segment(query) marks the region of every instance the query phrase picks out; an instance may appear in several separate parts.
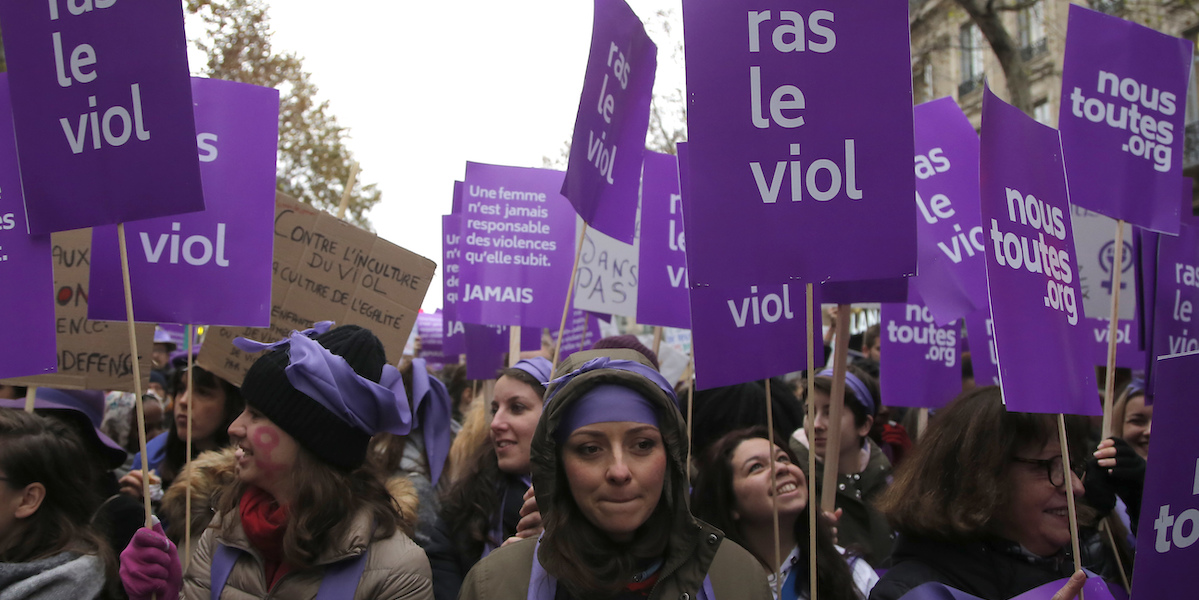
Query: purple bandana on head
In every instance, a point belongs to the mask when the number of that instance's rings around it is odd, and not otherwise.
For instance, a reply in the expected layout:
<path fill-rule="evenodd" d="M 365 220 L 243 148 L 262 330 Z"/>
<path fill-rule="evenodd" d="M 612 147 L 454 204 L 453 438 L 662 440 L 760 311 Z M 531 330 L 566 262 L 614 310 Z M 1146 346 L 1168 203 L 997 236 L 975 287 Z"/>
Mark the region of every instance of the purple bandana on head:
<path fill-rule="evenodd" d="M 348 425 L 370 435 L 384 432 L 404 436 L 410 432 L 412 421 L 401 376 L 393 365 L 384 365 L 379 384 L 358 375 L 344 358 L 333 353 L 303 332 L 293 331 L 289 337 L 272 344 L 267 344 L 239 337 L 234 340 L 234 345 L 245 352 L 254 352 L 289 345 L 290 364 L 284 369 L 291 386 L 323 406 Z M 319 333 L 320 325 L 330 322 L 321 322 L 314 332 Z"/>
<path fill-rule="evenodd" d="M 599 369 L 612 369 L 632 372 L 647 378 L 665 392 L 672 402 L 677 406 L 678 401 L 673 388 L 658 371 L 637 361 L 615 359 L 605 356 L 601 356 L 588 361 L 574 371 L 546 383 L 547 391 L 544 403 L 547 403 L 574 378 L 587 372 Z M 551 390 L 547 389 L 555 384 L 558 384 Z"/>
<path fill-rule="evenodd" d="M 452 402 L 446 386 L 439 380 L 428 373 L 426 358 L 415 358 L 413 362 L 413 408 L 422 431 L 430 474 L 430 480 L 435 487 L 438 482 L 451 446 L 451 436 Z"/>
<path fill-rule="evenodd" d="M 535 357 L 527 359 L 523 359 L 517 362 L 512 368 L 518 369 L 527 373 L 543 385 L 550 381 L 552 377 L 552 363 L 547 359 L 543 357 Z"/>
<path fill-rule="evenodd" d="M 859 403 L 864 406 L 871 415 L 877 415 L 877 407 L 874 399 L 868 388 L 861 379 L 852 373 L 847 371 L 845 374 L 845 384 L 854 394 Z M 827 377 L 832 378 L 834 374 L 832 369 L 825 369 L 817 374 L 818 377 Z"/>
<path fill-rule="evenodd" d="M 585 393 L 567 409 L 555 433 L 556 438 L 559 444 L 563 443 L 571 433 L 582 427 L 596 423 L 619 422 L 627 422 L 642 423 L 658 427 L 659 423 L 657 415 L 652 404 L 640 394 L 632 389 L 621 385 L 607 384 L 594 387 Z"/>

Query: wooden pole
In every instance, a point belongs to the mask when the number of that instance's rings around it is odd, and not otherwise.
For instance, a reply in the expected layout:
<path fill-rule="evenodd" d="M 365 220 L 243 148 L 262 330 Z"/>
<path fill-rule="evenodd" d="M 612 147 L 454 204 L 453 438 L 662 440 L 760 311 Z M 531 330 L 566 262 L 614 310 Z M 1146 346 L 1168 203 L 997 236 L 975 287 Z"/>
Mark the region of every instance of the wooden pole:
<path fill-rule="evenodd" d="M 849 322 L 852 317 L 851 307 L 847 304 L 838 304 L 836 315 L 836 331 L 833 354 L 833 372 L 830 395 L 828 435 L 825 446 L 823 482 L 820 506 L 824 512 L 834 512 L 838 477 L 841 428 L 841 416 L 844 406 L 845 383 L 848 355 Z"/>
<path fill-rule="evenodd" d="M 661 344 L 663 337 L 663 332 L 664 328 L 661 326 L 655 326 L 654 328 L 652 349 L 656 356 L 659 353 Z"/>
<path fill-rule="evenodd" d="M 347 211 L 352 193 L 352 190 L 356 183 L 356 178 L 359 172 L 359 163 L 355 161 L 351 163 L 350 173 L 339 204 L 337 218 L 343 220 Z"/>
<path fill-rule="evenodd" d="M 135 404 L 138 426 L 138 436 L 141 455 L 142 489 L 145 514 L 145 528 L 152 527 L 152 512 L 150 488 L 150 475 L 148 461 L 146 426 L 142 396 L 140 363 L 137 345 L 128 256 L 124 223 L 118 223 L 118 233 L 127 318 L 134 383 Z"/>
<path fill-rule="evenodd" d="M 808 551 L 809 563 L 809 600 L 817 600 L 817 588 L 816 575 L 817 571 L 816 542 L 817 518 L 815 470 L 814 434 L 813 429 L 815 417 L 814 390 L 815 362 L 814 330 L 815 326 L 813 317 L 814 305 L 814 292 L 812 282 L 805 285 L 806 305 L 807 377 L 807 417 L 805 421 L 806 436 L 809 441 L 808 471 L 809 502 L 809 547 Z"/>
<path fill-rule="evenodd" d="M 780 542 L 780 532 L 777 490 L 777 476 L 775 444 L 775 435 L 773 417 L 773 410 L 771 398 L 771 378 L 765 378 L 765 394 L 768 436 L 769 441 L 768 462 L 770 481 L 774 542 L 774 562 L 772 566 L 772 571 L 777 574 L 782 562 L 781 552 L 779 548 Z M 779 597 L 781 583 L 776 575 L 772 584 L 775 597 Z"/>
<path fill-rule="evenodd" d="M 1074 565 L 1072 570 L 1076 572 L 1082 569 L 1076 507 L 1076 504 L 1072 488 L 1073 474 L 1071 467 L 1064 415 L 1058 413 L 1058 431 L 1062 460 L 1069 521 Z M 1082 591 L 1079 590 L 1079 599 L 1084 600 Z"/>
<path fill-rule="evenodd" d="M 1112 297 L 1108 336 L 1107 367 L 1104 392 L 1104 407 L 1102 425 L 1102 435 L 1104 439 L 1114 435 L 1112 417 L 1114 394 L 1116 343 L 1121 276 L 1123 257 L 1124 221 L 1118 219 L 1116 234 L 1112 273 Z"/>
<path fill-rule="evenodd" d="M 193 325 L 187 324 L 185 332 L 186 336 L 185 349 L 187 356 L 186 388 L 189 401 L 186 434 L 186 457 L 185 466 L 191 463 L 193 439 L 193 423 L 191 407 L 194 401 L 193 367 L 194 367 L 192 346 L 193 336 Z M 184 573 L 189 568 L 191 553 L 191 529 L 190 525 L 192 506 L 192 483 L 195 473 L 189 472 L 189 476 L 186 481 L 185 498 L 185 513 L 186 517 L 185 536 L 185 551 L 182 566 Z"/>
<path fill-rule="evenodd" d="M 552 370 L 555 370 L 559 362 L 561 345 L 563 333 L 568 315 L 571 307 L 571 300 L 576 280 L 578 266 L 588 225 L 584 221 L 579 233 L 575 257 L 571 272 L 570 285 L 564 306 L 554 350 L 552 364 Z"/>
<path fill-rule="evenodd" d="M 918 441 L 926 430 L 928 425 L 929 413 L 929 408 L 920 408 L 917 416 L 916 431 L 916 438 L 912 441 Z"/>
<path fill-rule="evenodd" d="M 692 428 L 694 409 L 694 392 L 695 386 L 693 381 L 690 381 L 693 367 L 693 354 L 688 359 L 688 364 L 684 372 L 684 381 L 686 381 L 688 388 L 687 429 L 688 450 L 687 455 L 687 467 L 688 487 L 691 488 L 691 468 L 693 457 L 693 451 Z"/>
<path fill-rule="evenodd" d="M 1109 519 L 1116 518 L 1113 512 L 1112 514 L 1100 521 L 1100 525 L 1099 529 L 1103 531 L 1116 562 L 1118 571 L 1122 585 L 1126 593 L 1130 593 L 1131 589 L 1127 574 L 1124 569 L 1123 561 L 1120 554 L 1121 552 L 1113 533 L 1110 524 Z"/>
<path fill-rule="evenodd" d="M 34 413 L 34 408 L 36 396 L 37 386 L 28 386 L 27 388 L 25 402 L 25 411 L 29 413 Z"/>
<path fill-rule="evenodd" d="M 521 326 L 509 326 L 509 348 L 508 367 L 512 367 L 520 360 L 521 344 Z"/>

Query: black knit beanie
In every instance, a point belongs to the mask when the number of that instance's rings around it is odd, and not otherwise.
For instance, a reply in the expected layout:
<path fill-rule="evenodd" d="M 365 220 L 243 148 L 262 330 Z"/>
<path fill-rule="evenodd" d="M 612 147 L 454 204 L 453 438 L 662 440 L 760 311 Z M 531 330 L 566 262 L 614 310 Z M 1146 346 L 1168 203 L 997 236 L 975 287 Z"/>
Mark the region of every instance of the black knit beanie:
<path fill-rule="evenodd" d="M 285 345 L 268 352 L 253 363 L 245 377 L 240 390 L 248 405 L 254 407 L 291 436 L 303 447 L 325 462 L 345 471 L 356 469 L 364 462 L 371 435 L 353 427 L 315 400 L 294 388 L 284 371 L 290 363 L 289 346 Z M 357 374 L 376 383 L 380 380 L 386 360 L 383 344 L 371 331 L 355 325 L 343 325 L 312 338 L 332 353 L 344 358 Z"/>

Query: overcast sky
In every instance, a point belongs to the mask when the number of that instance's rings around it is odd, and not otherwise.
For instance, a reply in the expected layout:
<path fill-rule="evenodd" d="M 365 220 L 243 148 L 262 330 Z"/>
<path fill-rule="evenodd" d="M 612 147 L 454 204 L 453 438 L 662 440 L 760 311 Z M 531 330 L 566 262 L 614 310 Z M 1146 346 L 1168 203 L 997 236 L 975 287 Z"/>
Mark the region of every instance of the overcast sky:
<path fill-rule="evenodd" d="M 269 2 L 275 49 L 297 52 L 341 125 L 351 128 L 349 146 L 362 168 L 360 181 L 379 185 L 384 200 L 368 215 L 376 231 L 386 239 L 440 263 L 423 305 L 426 311 L 442 306 L 440 216 L 450 212 L 453 182 L 463 178 L 465 161 L 532 167 L 542 167 L 542 156 L 558 157 L 573 128 L 590 41 L 593 4 L 582 0 L 522 0 L 511 2 L 472 0 L 425 2 L 278 0 Z M 681 87 L 681 66 L 671 73 L 667 58 L 674 42 L 651 30 L 650 35 L 659 46 L 659 82 Z M 673 9 L 675 21 L 681 22 L 680 0 L 625 0 L 642 19 L 661 9 Z M 676 35 L 681 35 L 681 23 L 676 23 Z"/>

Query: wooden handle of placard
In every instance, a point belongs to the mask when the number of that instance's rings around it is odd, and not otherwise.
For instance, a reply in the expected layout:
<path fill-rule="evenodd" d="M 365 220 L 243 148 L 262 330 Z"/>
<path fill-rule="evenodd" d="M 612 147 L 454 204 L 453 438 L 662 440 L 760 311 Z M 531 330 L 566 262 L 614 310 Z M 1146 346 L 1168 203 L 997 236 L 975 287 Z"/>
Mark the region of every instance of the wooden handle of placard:
<path fill-rule="evenodd" d="M 655 326 L 654 328 L 652 349 L 656 356 L 659 353 L 664 329 L 662 326 Z"/>
<path fill-rule="evenodd" d="M 771 398 L 771 378 L 765 378 L 765 396 L 767 420 L 767 425 L 769 444 L 768 464 L 770 479 L 770 490 L 777 490 L 777 469 L 775 465 L 775 435 L 773 417 L 773 408 Z M 774 562 L 772 570 L 777 573 L 782 563 L 780 548 L 780 530 L 777 492 L 770 494 L 772 507 Z M 779 597 L 781 579 L 776 576 L 772 585 L 775 598 Z"/>
<path fill-rule="evenodd" d="M 1114 426 L 1123 424 L 1112 424 L 1112 417 L 1114 398 L 1115 365 L 1117 346 L 1118 313 L 1123 256 L 1124 220 L 1117 220 L 1117 227 L 1112 272 L 1112 298 L 1108 334 L 1109 334 L 1104 395 L 1104 405 L 1102 425 L 1102 434 L 1104 439 L 1115 435 Z"/>
<path fill-rule="evenodd" d="M 913 440 L 915 442 L 919 440 L 927 429 L 929 416 L 929 408 L 920 408 L 917 415 L 917 419 L 915 437 Z"/>
<path fill-rule="evenodd" d="M 337 218 L 343 220 L 348 209 L 349 203 L 359 170 L 359 163 L 355 161 L 351 163 L 350 173 L 339 204 Z"/>
<path fill-rule="evenodd" d="M 849 324 L 852 314 L 850 304 L 838 304 L 836 315 L 836 331 L 833 354 L 833 375 L 831 385 L 828 433 L 825 445 L 824 467 L 821 503 L 821 510 L 832 513 L 835 509 L 835 499 L 839 474 L 839 442 L 841 434 L 841 415 L 844 407 L 845 377 L 848 356 Z"/>
<path fill-rule="evenodd" d="M 37 387 L 36 385 L 27 387 L 25 402 L 25 412 L 34 413 L 34 409 Z"/>
<path fill-rule="evenodd" d="M 119 246 L 129 335 L 134 383 L 135 404 L 138 426 L 138 436 L 141 461 L 143 496 L 146 528 L 152 527 L 152 512 L 150 486 L 150 472 L 148 462 L 146 427 L 142 396 L 140 364 L 137 345 L 126 238 L 124 223 L 118 223 Z"/>
<path fill-rule="evenodd" d="M 805 287 L 806 301 L 807 380 L 805 433 L 809 442 L 808 464 L 809 508 L 809 532 L 817 532 L 817 511 L 812 509 L 817 495 L 815 478 L 816 460 L 814 445 L 814 429 L 815 411 L 814 396 L 815 358 L 814 321 L 813 317 L 814 305 L 814 289 L 812 283 L 807 283 Z M 809 535 L 809 574 L 817 574 L 816 535 Z M 817 600 L 817 588 L 816 577 L 809 575 L 809 600 Z"/>
<path fill-rule="evenodd" d="M 521 344 L 521 326 L 509 326 L 509 348 L 508 367 L 512 367 L 520 360 Z"/>
<path fill-rule="evenodd" d="M 693 354 L 688 356 L 688 363 L 681 381 L 686 382 L 688 391 L 687 424 L 687 469 L 688 487 L 691 488 L 691 469 L 693 453 L 692 427 L 695 383 L 691 379 L 693 364 Z"/>
<path fill-rule="evenodd" d="M 1074 565 L 1072 570 L 1076 572 L 1082 569 L 1076 507 L 1072 484 L 1074 476 L 1072 472 L 1064 416 L 1060 412 L 1057 416 L 1058 420 L 1058 433 L 1063 465 L 1063 473 L 1066 482 L 1065 486 Z M 1079 591 L 1079 599 L 1083 600 L 1082 590 Z"/>
<path fill-rule="evenodd" d="M 566 322 L 571 306 L 571 300 L 576 281 L 577 273 L 586 233 L 588 226 L 585 220 L 580 229 L 573 266 L 571 272 L 570 284 L 562 315 L 555 345 L 552 363 L 552 370 L 556 370 L 559 361 L 562 338 Z"/>
<path fill-rule="evenodd" d="M 190 464 L 192 453 L 193 436 L 191 412 L 194 395 L 193 379 L 194 369 L 192 346 L 193 336 L 193 325 L 187 324 L 185 332 L 186 337 L 185 344 L 185 349 L 187 356 L 186 386 L 189 403 L 189 411 L 186 430 L 186 457 L 185 466 Z M 182 568 L 185 573 L 190 563 L 191 549 L 191 529 L 190 523 L 185 528 L 185 549 Z M 191 485 L 195 474 L 193 473 L 186 479 L 185 500 L 185 512 L 190 522 L 192 506 Z"/>

